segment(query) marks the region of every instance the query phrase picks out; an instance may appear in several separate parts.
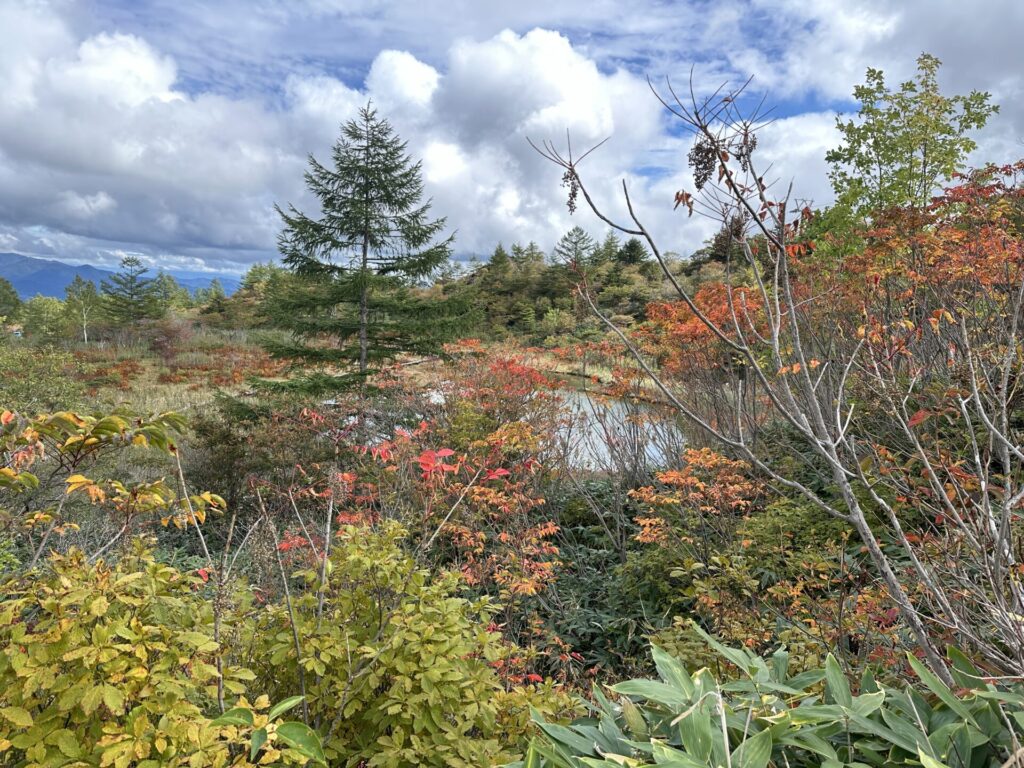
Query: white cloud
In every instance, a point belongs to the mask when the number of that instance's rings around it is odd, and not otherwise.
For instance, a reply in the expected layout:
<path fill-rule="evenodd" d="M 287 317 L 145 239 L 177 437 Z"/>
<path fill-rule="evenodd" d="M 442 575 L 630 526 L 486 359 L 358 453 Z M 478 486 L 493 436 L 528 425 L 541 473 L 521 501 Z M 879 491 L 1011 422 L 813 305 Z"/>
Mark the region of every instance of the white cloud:
<path fill-rule="evenodd" d="M 558 169 L 542 160 L 525 141 L 551 139 L 564 148 L 567 129 L 576 152 L 611 136 L 581 169 L 599 203 L 624 218 L 620 181 L 626 178 L 638 209 L 667 249 L 686 253 L 712 232 L 712 224 L 671 211 L 673 193 L 691 183 L 685 160 L 689 142 L 650 93 L 642 73 L 670 73 L 682 87 L 692 61 L 698 93 L 740 74 L 756 73 L 754 87 L 783 102 L 782 118 L 763 133 L 760 154 L 784 183 L 796 179 L 796 194 L 825 203 L 829 194 L 822 155 L 835 142 L 834 115 L 869 65 L 882 67 L 896 80 L 910 76 L 917 53 L 927 48 L 946 60 L 942 83 L 953 91 L 988 87 L 1005 106 L 1004 116 L 982 135 L 978 159 L 1010 159 L 1024 133 L 1024 101 L 1013 32 L 1024 23 L 1024 5 L 1006 0 L 979 10 L 960 4 L 919 0 L 895 7 L 881 0 L 808 4 L 796 0 L 620 4 L 607 0 L 529 0 L 485 10 L 468 0 L 384 0 L 356 4 L 331 0 L 204 3 L 188 0 L 136 14 L 116 0 L 9 0 L 0 3 L 0 225 L 2 247 L 81 260 L 109 260 L 121 248 L 171 262 L 235 269 L 273 254 L 278 225 L 274 202 L 312 206 L 301 184 L 308 152 L 325 161 L 339 126 L 370 99 L 421 159 L 435 214 L 447 216 L 460 252 L 489 252 L 496 242 L 536 240 L 547 249 L 572 222 L 600 231 L 604 227 L 582 209 L 570 222 Z"/>
<path fill-rule="evenodd" d="M 427 110 L 440 81 L 440 74 L 432 67 L 420 61 L 413 55 L 405 51 L 385 50 L 376 55 L 366 80 L 366 87 L 373 95 L 381 109 L 388 114 L 394 114 L 400 111 Z"/>
<path fill-rule="evenodd" d="M 73 218 L 82 219 L 92 218 L 114 209 L 117 205 L 116 201 L 104 191 L 84 195 L 68 190 L 59 195 L 57 206 L 58 211 L 62 214 Z"/>
<path fill-rule="evenodd" d="M 172 90 L 177 76 L 175 63 L 168 57 L 159 55 L 144 41 L 132 35 L 101 33 L 82 42 L 74 59 L 70 61 L 51 59 L 49 63 L 53 69 L 50 79 L 56 93 L 67 100 L 82 97 L 103 99 L 115 107 L 137 107 L 152 99 L 164 102 L 182 99 L 181 95 Z"/>

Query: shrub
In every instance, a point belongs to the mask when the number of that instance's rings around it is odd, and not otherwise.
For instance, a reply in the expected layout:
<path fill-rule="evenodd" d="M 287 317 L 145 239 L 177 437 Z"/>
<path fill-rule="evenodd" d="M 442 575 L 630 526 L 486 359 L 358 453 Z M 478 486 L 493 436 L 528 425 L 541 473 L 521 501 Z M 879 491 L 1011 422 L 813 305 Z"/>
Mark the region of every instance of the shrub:
<path fill-rule="evenodd" d="M 5 372 L 0 379 L 0 409 L 25 412 L 30 414 L 55 408 L 68 409 L 78 404 L 83 393 L 79 366 L 70 354 L 56 350 L 51 347 L 33 347 L 25 344 L 0 342 L 0 371 Z"/>
<path fill-rule="evenodd" d="M 274 605 L 246 642 L 255 645 L 260 668 L 278 695 L 305 687 L 311 720 L 325 735 L 325 749 L 331 764 L 396 768 L 400 766 L 485 766 L 508 760 L 527 723 L 515 715 L 525 704 L 505 695 L 493 665 L 505 653 L 498 633 L 486 630 L 494 608 L 485 601 L 472 601 L 456 596 L 458 579 L 452 573 L 431 579 L 400 547 L 405 531 L 391 523 L 379 531 L 350 527 L 334 540 L 328 568 L 299 571 L 295 577 L 305 588 L 293 602 L 293 618 L 284 604 Z M 551 702 L 551 695 L 532 696 L 522 688 L 529 703 Z"/>
<path fill-rule="evenodd" d="M 87 563 L 80 551 L 51 559 L 52 574 L 8 588 L 9 598 L 0 607 L 0 750 L 5 764 L 32 766 L 82 765 L 195 766 L 224 766 L 230 758 L 228 744 L 206 715 L 215 703 L 216 655 L 210 606 L 194 592 L 198 580 L 154 561 L 149 553 L 141 549 L 113 566 Z M 239 694 L 252 674 L 242 669 L 226 670 L 229 689 Z"/>

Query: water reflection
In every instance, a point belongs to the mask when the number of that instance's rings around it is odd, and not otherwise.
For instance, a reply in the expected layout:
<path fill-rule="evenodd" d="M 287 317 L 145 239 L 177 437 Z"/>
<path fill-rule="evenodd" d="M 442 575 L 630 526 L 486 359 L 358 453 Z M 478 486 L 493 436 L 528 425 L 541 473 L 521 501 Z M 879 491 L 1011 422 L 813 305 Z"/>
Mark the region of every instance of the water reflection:
<path fill-rule="evenodd" d="M 669 411 L 647 403 L 610 398 L 579 390 L 571 389 L 559 392 L 564 402 L 567 416 L 559 436 L 562 442 L 565 457 L 569 464 L 578 468 L 598 471 L 631 469 L 640 473 L 648 473 L 656 469 L 676 466 L 686 441 L 679 422 Z"/>

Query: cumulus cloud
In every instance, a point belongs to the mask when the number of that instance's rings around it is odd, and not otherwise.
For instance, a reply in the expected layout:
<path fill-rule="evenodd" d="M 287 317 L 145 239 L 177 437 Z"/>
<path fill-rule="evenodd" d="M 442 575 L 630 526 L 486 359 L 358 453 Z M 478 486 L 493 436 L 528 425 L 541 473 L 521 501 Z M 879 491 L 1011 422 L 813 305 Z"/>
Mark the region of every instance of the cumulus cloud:
<path fill-rule="evenodd" d="M 692 184 L 684 161 L 690 140 L 650 93 L 644 75 L 694 73 L 698 91 L 752 73 L 780 104 L 779 119 L 763 133 L 760 152 L 782 184 L 796 178 L 796 194 L 823 204 L 829 197 L 823 155 L 836 141 L 834 119 L 867 66 L 879 66 L 898 79 L 910 76 L 917 53 L 930 49 L 948 62 L 942 80 L 951 90 L 990 89 L 1006 106 L 1003 117 L 983 134 L 978 156 L 1006 159 L 1024 134 L 1021 76 L 1013 60 L 1013 29 L 1024 23 L 1024 6 L 1007 1 L 978 12 L 954 3 L 825 2 L 809 6 L 795 0 L 620 4 L 608 0 L 524 1 L 484 12 L 467 0 L 382 0 L 368 4 L 319 0 L 205 3 L 189 0 L 139 13 L 117 0 L 86 5 L 79 0 L 14 0 L 0 4 L 0 79 L 6 90 L 0 106 L 0 244 L 3 248 L 107 265 L 129 250 L 166 265 L 235 270 L 273 255 L 278 225 L 274 202 L 313 207 L 301 183 L 308 153 L 325 158 L 342 122 L 371 100 L 421 159 L 435 214 L 447 216 L 461 253 L 487 253 L 499 242 L 535 240 L 546 249 L 574 222 L 599 232 L 604 228 L 583 210 L 570 222 L 557 169 L 535 154 L 526 141 L 551 139 L 565 150 L 567 131 L 577 152 L 610 136 L 609 142 L 585 162 L 583 172 L 602 207 L 623 217 L 620 181 L 626 179 L 635 202 L 666 249 L 687 253 L 712 232 L 711 223 L 685 219 L 670 209 L 675 190 Z"/>

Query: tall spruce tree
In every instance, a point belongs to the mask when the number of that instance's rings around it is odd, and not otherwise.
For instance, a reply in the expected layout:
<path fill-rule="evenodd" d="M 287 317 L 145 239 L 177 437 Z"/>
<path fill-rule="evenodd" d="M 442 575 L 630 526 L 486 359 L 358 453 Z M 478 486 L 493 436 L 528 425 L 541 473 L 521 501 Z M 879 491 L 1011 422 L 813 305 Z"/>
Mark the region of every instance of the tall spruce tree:
<path fill-rule="evenodd" d="M 621 248 L 621 243 L 615 231 L 610 228 L 601 244 L 594 249 L 592 259 L 594 265 L 614 261 Z"/>
<path fill-rule="evenodd" d="M 271 347 L 273 353 L 334 369 L 328 382 L 330 386 L 343 385 L 365 377 L 374 365 L 403 353 L 431 351 L 455 324 L 452 308 L 436 298 L 428 301 L 410 289 L 433 274 L 449 259 L 453 237 L 442 237 L 446 219 L 429 219 L 430 200 L 423 202 L 422 166 L 407 155 L 406 144 L 394 132 L 390 124 L 369 105 L 344 125 L 331 153 L 332 167 L 325 166 L 310 155 L 305 184 L 319 202 L 320 216 L 310 216 L 289 205 L 287 210 L 277 207 L 285 225 L 278 241 L 284 264 L 299 277 L 274 297 L 276 324 L 292 332 L 296 343 Z"/>
<path fill-rule="evenodd" d="M 557 261 L 574 267 L 589 264 L 596 248 L 593 238 L 579 226 L 574 226 L 559 240 L 554 249 L 554 255 Z"/>
<path fill-rule="evenodd" d="M 648 258 L 648 253 L 642 241 L 635 237 L 630 237 L 618 251 L 615 257 L 620 263 L 630 265 L 638 265 L 644 263 Z"/>
<path fill-rule="evenodd" d="M 148 270 L 140 259 L 134 256 L 125 256 L 121 263 L 121 271 L 111 276 L 110 280 L 101 280 L 101 291 L 103 295 L 105 313 L 111 322 L 118 326 L 129 326 L 144 320 L 160 317 L 163 313 L 157 294 L 156 280 L 144 277 Z"/>

